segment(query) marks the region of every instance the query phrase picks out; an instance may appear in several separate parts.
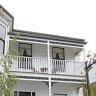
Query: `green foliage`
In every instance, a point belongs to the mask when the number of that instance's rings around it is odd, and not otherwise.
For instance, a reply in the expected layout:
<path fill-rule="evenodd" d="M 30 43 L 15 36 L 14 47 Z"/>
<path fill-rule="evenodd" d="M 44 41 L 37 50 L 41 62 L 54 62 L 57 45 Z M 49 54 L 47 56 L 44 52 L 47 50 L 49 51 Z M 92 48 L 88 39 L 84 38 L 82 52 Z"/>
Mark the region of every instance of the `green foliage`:
<path fill-rule="evenodd" d="M 12 95 L 11 91 L 13 86 L 16 82 L 15 77 L 15 75 L 11 75 L 9 71 L 12 63 L 12 57 L 10 60 L 9 56 L 5 55 L 6 56 L 1 56 L 0 62 L 0 66 L 2 70 L 0 72 L 0 96 L 4 96 L 2 95 L 7 96 L 12 96 Z"/>
<path fill-rule="evenodd" d="M 90 86 L 90 92 L 91 96 L 96 96 L 96 82 L 92 84 L 90 84 L 89 88 Z M 86 96 L 87 96 L 87 88 L 85 83 L 82 84 L 83 88 L 83 95 Z"/>
<path fill-rule="evenodd" d="M 92 84 L 91 85 L 91 96 L 96 96 L 96 82 Z"/>
<path fill-rule="evenodd" d="M 15 83 L 16 85 L 16 78 L 15 80 L 16 76 L 15 75 L 10 73 L 10 71 L 9 71 L 11 67 L 13 62 L 12 62 L 16 57 L 16 56 L 20 54 L 15 50 L 13 49 L 9 49 L 11 50 L 6 54 L 8 55 L 0 55 L 0 96 L 13 96 L 12 92 L 12 88 L 14 85 Z M 10 43 L 10 45 L 13 45 L 16 41 L 17 36 L 19 36 L 19 34 L 17 34 Z"/>

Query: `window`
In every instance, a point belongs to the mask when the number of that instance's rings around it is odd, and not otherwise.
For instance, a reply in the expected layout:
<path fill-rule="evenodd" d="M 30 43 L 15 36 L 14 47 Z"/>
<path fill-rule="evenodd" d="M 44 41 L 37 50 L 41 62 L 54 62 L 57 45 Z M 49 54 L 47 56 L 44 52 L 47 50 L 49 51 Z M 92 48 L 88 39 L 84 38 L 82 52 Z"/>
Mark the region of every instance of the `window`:
<path fill-rule="evenodd" d="M 14 91 L 14 96 L 31 96 L 35 96 L 35 92 L 24 92 L 18 91 Z M 33 95 L 31 95 L 31 94 L 32 94 Z"/>
<path fill-rule="evenodd" d="M 19 92 L 19 96 L 31 96 L 31 92 Z"/>
<path fill-rule="evenodd" d="M 64 60 L 65 59 L 64 54 L 64 48 L 53 47 L 52 50 L 52 58 L 55 59 Z"/>
<path fill-rule="evenodd" d="M 19 43 L 19 51 L 23 56 L 32 57 L 32 45 L 30 44 L 23 43 Z"/>

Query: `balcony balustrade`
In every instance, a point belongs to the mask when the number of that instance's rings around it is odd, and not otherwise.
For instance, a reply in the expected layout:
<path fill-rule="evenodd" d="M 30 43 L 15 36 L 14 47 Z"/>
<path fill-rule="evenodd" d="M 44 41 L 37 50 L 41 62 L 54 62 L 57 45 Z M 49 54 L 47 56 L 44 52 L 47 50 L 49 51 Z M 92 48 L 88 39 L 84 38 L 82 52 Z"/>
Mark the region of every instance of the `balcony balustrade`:
<path fill-rule="evenodd" d="M 47 58 L 31 57 L 18 56 L 14 61 L 13 59 L 13 63 L 11 68 L 10 71 L 14 71 L 27 72 L 39 73 L 43 73 L 50 74 L 48 73 L 55 74 L 70 75 L 78 75 L 82 76 L 85 74 L 83 73 L 84 67 L 84 63 L 82 62 L 75 62 L 71 60 L 64 60 L 50 59 L 50 70 L 49 71 L 48 58 L 47 60 Z M 50 71 L 51 71 L 52 72 L 48 72 Z"/>

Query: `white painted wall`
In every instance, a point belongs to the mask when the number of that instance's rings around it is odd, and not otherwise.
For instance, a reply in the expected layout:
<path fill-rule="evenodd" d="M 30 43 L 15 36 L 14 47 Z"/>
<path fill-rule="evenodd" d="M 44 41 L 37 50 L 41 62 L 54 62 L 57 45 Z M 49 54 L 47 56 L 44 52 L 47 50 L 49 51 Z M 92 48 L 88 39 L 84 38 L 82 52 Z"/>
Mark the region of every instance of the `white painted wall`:
<path fill-rule="evenodd" d="M 65 54 L 65 60 L 74 60 L 75 56 L 75 54 L 73 52 L 73 48 L 66 48 L 68 47 L 64 48 Z"/>
<path fill-rule="evenodd" d="M 47 58 L 48 57 L 47 54 L 47 45 L 41 44 L 32 44 L 32 56 L 34 57 Z"/>
<path fill-rule="evenodd" d="M 13 91 L 23 91 L 30 92 L 28 91 L 35 92 L 36 92 L 36 96 L 49 96 L 48 93 L 48 86 L 43 82 L 29 81 L 18 81 L 18 83 L 14 86 Z M 67 94 L 67 96 L 77 96 L 76 93 L 77 95 L 76 90 L 76 86 L 79 84 L 74 84 L 60 83 L 55 83 L 52 87 L 52 96 L 54 96 L 54 93 L 63 94 Z"/>

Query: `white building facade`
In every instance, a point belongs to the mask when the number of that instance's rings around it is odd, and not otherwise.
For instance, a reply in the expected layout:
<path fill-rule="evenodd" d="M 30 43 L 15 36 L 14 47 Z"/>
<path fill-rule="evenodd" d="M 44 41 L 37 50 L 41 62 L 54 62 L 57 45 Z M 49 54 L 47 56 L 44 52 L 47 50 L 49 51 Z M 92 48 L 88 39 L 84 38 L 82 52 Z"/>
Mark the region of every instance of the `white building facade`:
<path fill-rule="evenodd" d="M 17 50 L 18 52 L 22 54 L 23 55 L 17 56 L 17 59 L 13 61 L 12 68 L 10 69 L 10 73 L 16 75 L 17 83 L 14 87 L 13 90 L 14 96 L 79 96 L 79 90 L 82 85 L 82 81 L 86 80 L 85 79 L 85 75 L 83 71 L 84 67 L 84 61 L 83 59 L 83 62 L 80 62 L 80 53 L 83 52 L 85 44 L 86 44 L 85 40 L 83 39 L 68 37 L 54 35 L 39 33 L 35 32 L 31 32 L 13 29 L 13 25 L 14 19 L 12 15 L 4 8 L 0 5 L 0 50 L 0 54 L 5 54 L 8 52 L 9 48 Z M 12 45 L 10 47 L 10 42 L 17 33 L 21 34 L 18 36 L 16 42 Z M 83 55 L 83 57 L 84 60 L 84 56 Z"/>

